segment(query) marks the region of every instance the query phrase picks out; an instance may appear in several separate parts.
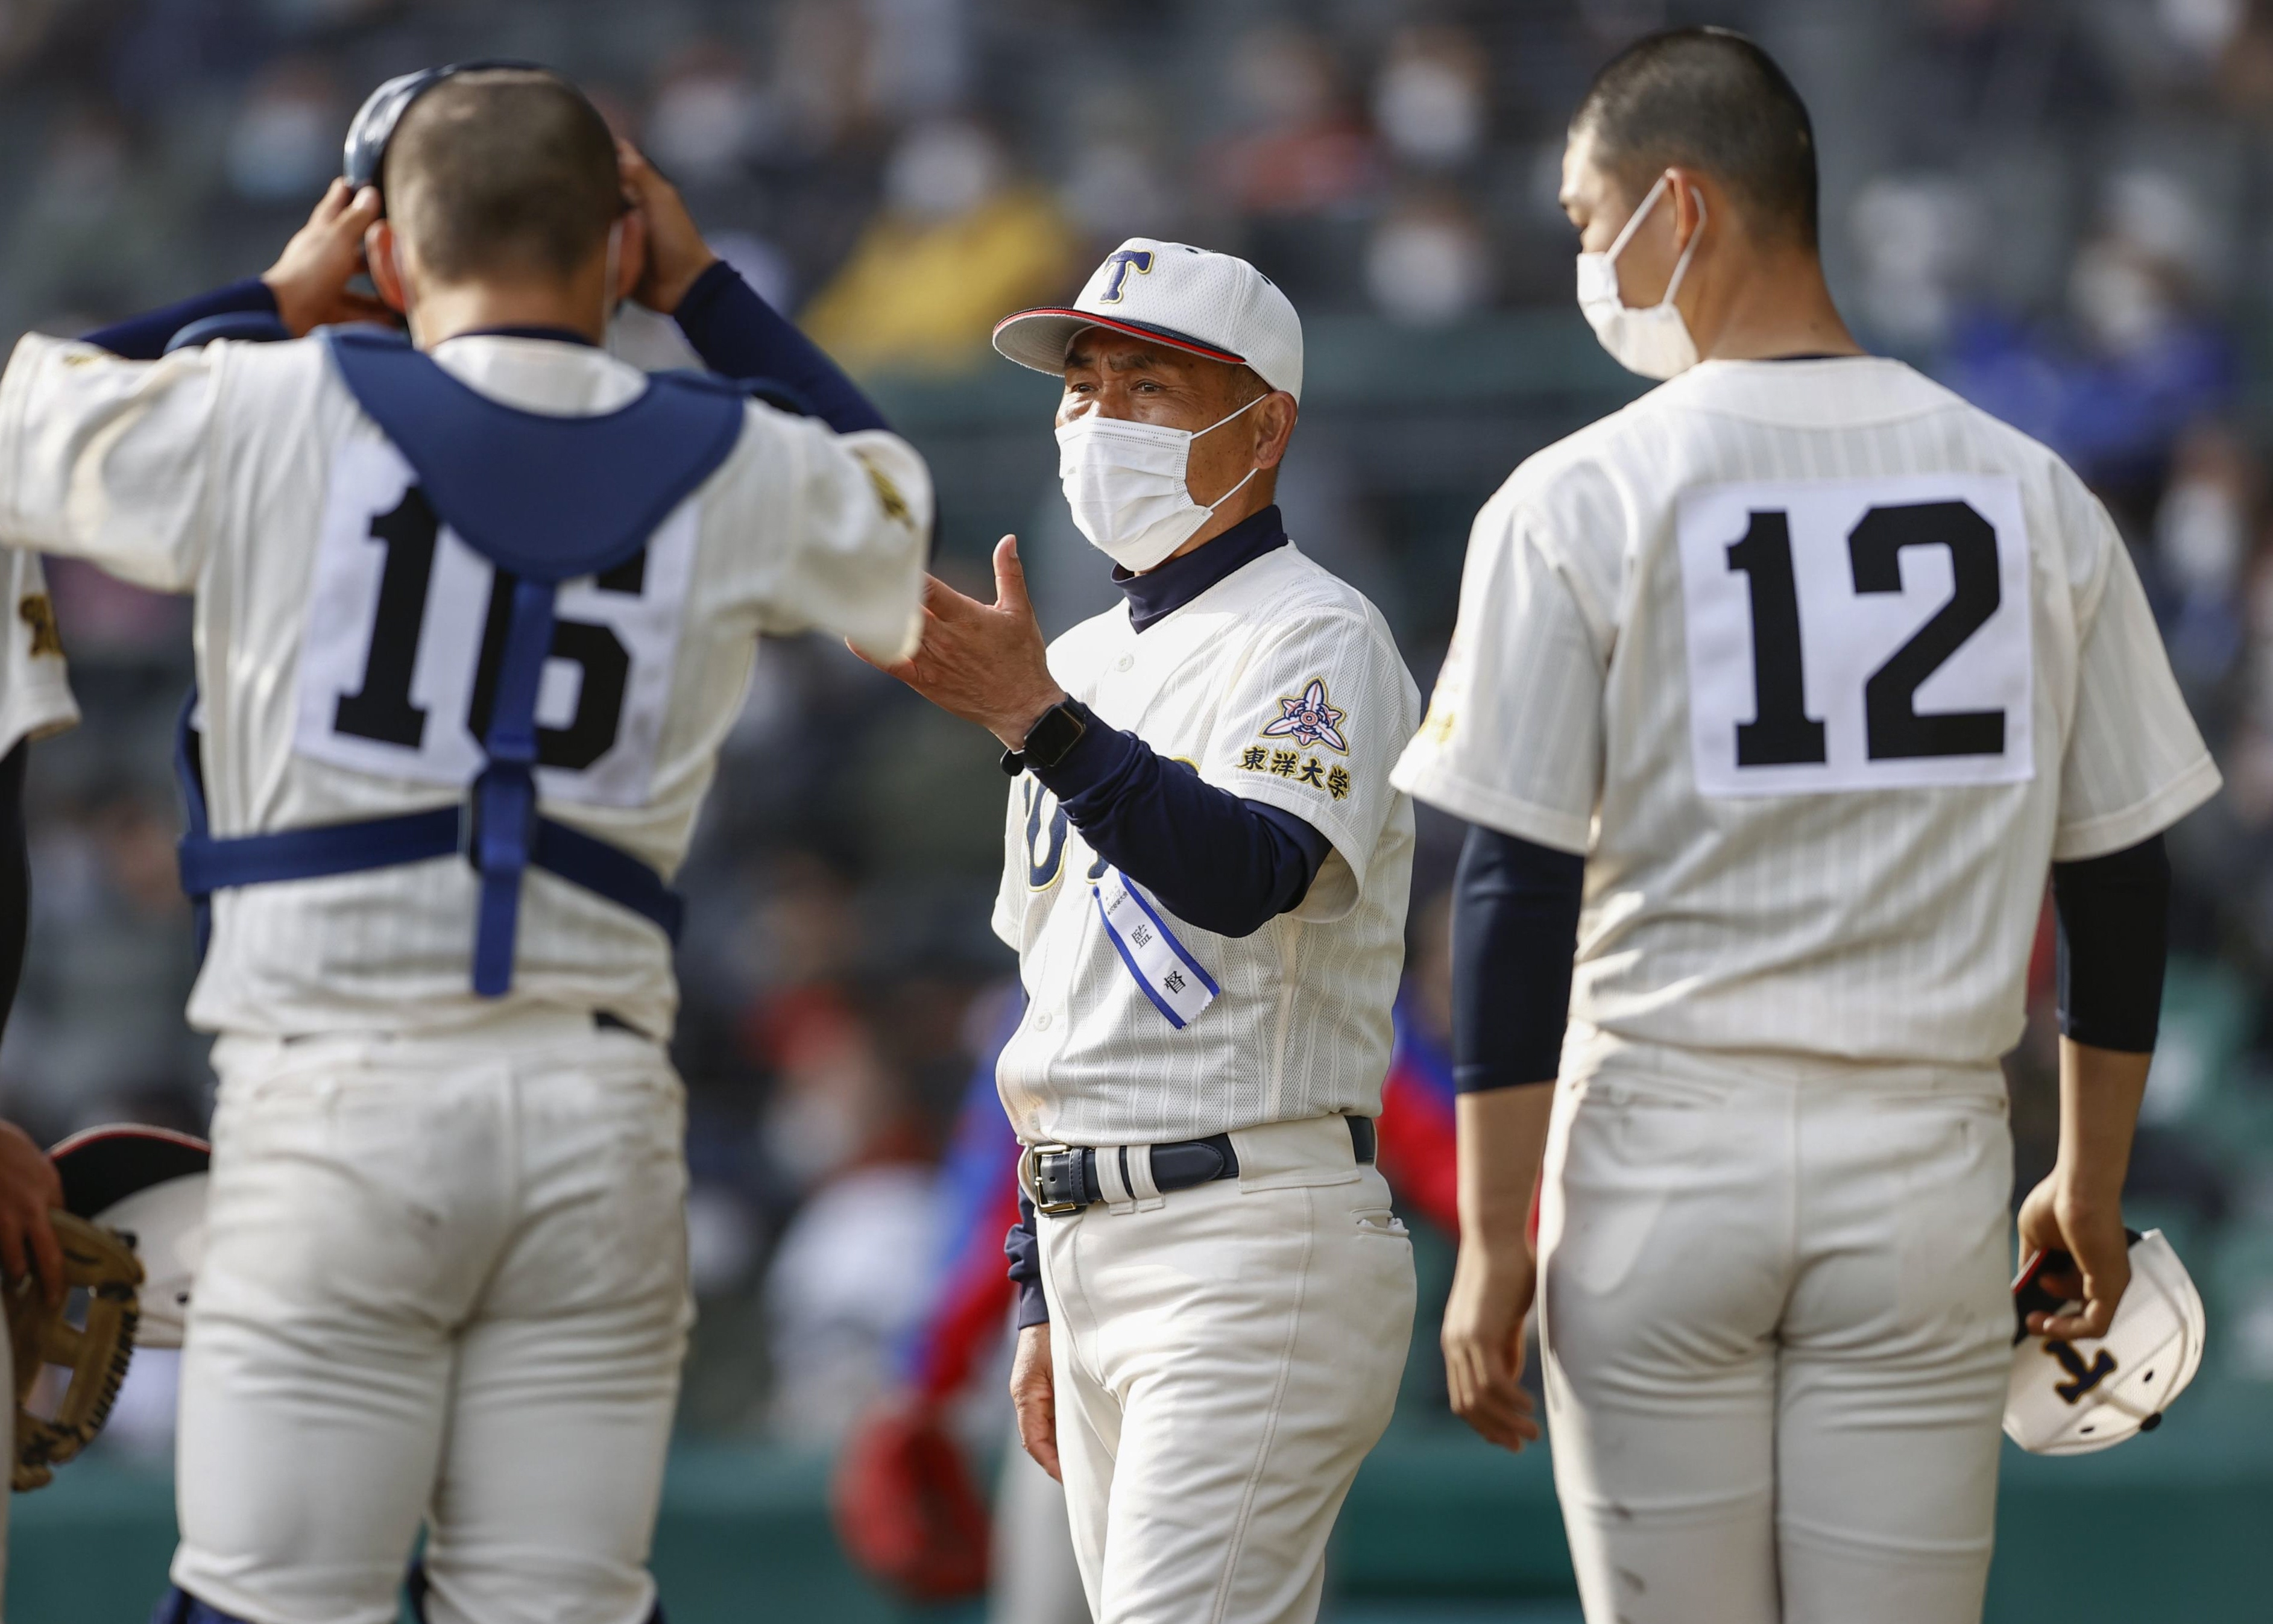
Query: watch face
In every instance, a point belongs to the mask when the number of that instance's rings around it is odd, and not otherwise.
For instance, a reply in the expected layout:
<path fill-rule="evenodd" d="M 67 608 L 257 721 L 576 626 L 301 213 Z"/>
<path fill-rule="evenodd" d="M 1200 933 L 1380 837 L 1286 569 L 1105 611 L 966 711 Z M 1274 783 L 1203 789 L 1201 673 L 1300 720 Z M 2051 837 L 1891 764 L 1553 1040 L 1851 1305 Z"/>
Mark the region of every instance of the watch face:
<path fill-rule="evenodd" d="M 1046 711 L 1031 730 L 1024 743 L 1024 752 L 1030 765 L 1047 767 L 1055 765 L 1081 737 L 1086 728 L 1079 717 L 1061 704 Z"/>

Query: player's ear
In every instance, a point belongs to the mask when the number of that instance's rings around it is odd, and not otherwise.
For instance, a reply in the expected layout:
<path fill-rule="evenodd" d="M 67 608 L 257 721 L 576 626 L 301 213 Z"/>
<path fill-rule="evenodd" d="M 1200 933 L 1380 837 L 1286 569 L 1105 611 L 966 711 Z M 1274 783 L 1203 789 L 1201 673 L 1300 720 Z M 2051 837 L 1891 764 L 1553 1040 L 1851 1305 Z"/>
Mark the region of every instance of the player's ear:
<path fill-rule="evenodd" d="M 1267 469 L 1277 467 L 1285 455 L 1299 411 L 1294 397 L 1283 391 L 1274 391 L 1256 405 L 1253 415 L 1257 421 L 1255 461 L 1257 468 Z"/>
<path fill-rule="evenodd" d="M 397 241 L 390 221 L 383 218 L 372 223 L 365 232 L 365 256 L 368 272 L 375 289 L 382 302 L 395 312 L 408 314 L 409 302 L 396 257 Z"/>
<path fill-rule="evenodd" d="M 1677 255 L 1685 250 L 1713 213 L 1699 174 L 1692 169 L 1676 168 L 1667 171 L 1669 183 L 1674 251 Z"/>

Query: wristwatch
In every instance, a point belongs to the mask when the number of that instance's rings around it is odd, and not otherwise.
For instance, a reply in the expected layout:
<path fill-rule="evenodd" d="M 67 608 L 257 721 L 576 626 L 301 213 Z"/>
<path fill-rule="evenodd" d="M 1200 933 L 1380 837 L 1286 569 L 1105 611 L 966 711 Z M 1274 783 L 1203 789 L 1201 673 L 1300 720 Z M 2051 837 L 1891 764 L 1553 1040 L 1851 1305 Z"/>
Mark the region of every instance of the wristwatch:
<path fill-rule="evenodd" d="M 1086 732 L 1087 725 L 1075 701 L 1069 699 L 1047 708 L 1029 729 L 1019 749 L 1004 751 L 999 761 L 1004 775 L 1014 777 L 1031 768 L 1047 769 L 1057 765 Z"/>

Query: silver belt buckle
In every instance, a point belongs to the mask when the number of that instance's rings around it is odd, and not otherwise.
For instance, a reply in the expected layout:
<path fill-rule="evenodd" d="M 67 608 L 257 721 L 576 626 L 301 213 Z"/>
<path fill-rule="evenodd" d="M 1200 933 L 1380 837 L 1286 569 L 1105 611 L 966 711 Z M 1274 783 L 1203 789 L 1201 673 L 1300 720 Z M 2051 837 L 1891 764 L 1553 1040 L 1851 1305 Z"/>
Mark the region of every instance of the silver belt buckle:
<path fill-rule="evenodd" d="M 1089 1203 L 1080 1200 L 1050 1200 L 1046 1196 L 1041 1181 L 1041 1158 L 1046 1156 L 1073 1156 L 1076 1148 L 1061 1143 L 1052 1142 L 1024 1146 L 1021 1151 L 1018 1173 L 1020 1185 L 1039 1212 L 1057 1216 L 1084 1211 Z"/>

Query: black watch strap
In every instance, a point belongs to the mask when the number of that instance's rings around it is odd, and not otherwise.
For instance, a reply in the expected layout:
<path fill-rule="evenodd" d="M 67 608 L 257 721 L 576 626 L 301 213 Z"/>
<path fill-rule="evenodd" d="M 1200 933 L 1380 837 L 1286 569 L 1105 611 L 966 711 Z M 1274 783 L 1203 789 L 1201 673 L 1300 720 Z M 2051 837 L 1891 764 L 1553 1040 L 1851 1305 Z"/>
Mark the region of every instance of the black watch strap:
<path fill-rule="evenodd" d="M 1030 768 L 1048 769 L 1061 761 L 1086 732 L 1088 722 L 1076 701 L 1068 700 L 1050 707 L 1032 724 L 1017 750 L 1005 750 L 999 763 L 1006 775 L 1015 777 Z"/>

